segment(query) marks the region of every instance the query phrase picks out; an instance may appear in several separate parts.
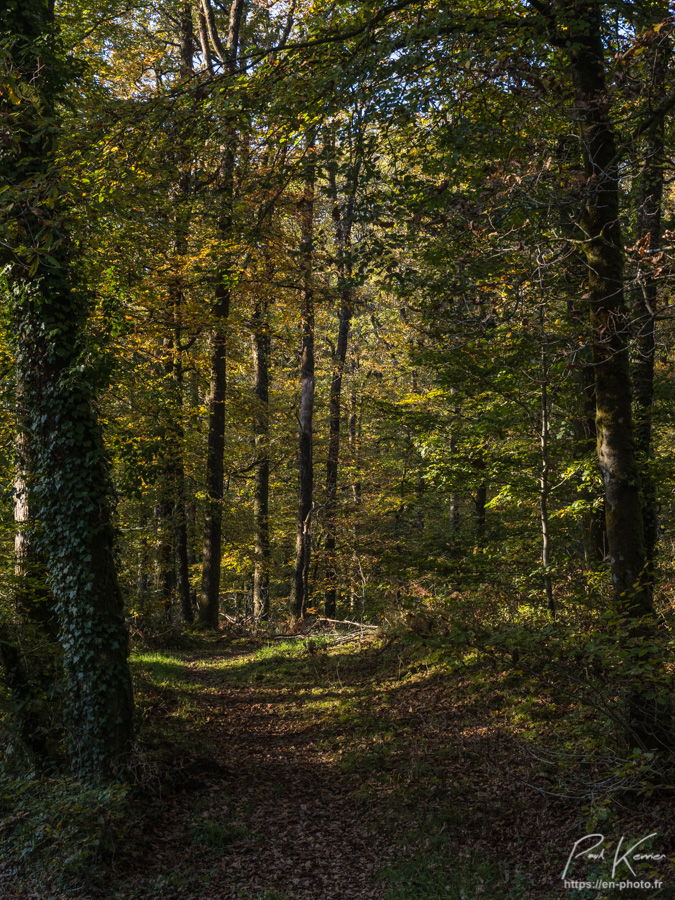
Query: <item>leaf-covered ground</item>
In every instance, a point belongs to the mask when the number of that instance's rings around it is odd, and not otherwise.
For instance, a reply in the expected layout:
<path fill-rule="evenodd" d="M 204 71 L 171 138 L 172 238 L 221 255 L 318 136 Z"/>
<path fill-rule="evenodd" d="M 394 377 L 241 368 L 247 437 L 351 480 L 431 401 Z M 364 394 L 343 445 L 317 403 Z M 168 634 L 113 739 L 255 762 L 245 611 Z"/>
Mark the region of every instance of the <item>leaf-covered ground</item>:
<path fill-rule="evenodd" d="M 545 746 L 565 747 L 565 708 L 519 674 L 481 659 L 442 657 L 419 642 L 374 638 L 330 647 L 322 640 L 262 641 L 223 638 L 198 641 L 190 650 L 134 653 L 133 666 L 142 722 L 137 771 L 139 786 L 127 799 L 127 823 L 110 825 L 101 862 L 86 864 L 87 852 L 70 883 L 51 875 L 17 878 L 7 866 L 1 897 L 102 897 L 120 900 L 221 900 L 366 900 L 524 900 L 585 894 L 562 891 L 560 872 L 575 840 L 592 830 L 617 832 L 617 807 L 610 791 L 589 799 L 587 787 L 604 782 L 597 759 L 546 755 Z M 669 800 L 656 796 L 623 801 L 633 835 L 665 817 Z M 667 842 L 669 824 L 662 821 L 661 838 Z M 593 890 L 596 900 L 609 895 Z"/>

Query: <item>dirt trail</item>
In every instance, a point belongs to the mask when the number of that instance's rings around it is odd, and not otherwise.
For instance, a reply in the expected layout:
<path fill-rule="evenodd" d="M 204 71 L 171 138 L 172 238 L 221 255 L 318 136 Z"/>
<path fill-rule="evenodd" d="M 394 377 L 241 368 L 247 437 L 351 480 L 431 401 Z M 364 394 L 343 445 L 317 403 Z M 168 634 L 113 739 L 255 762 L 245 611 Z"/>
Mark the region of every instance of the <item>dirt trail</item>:
<path fill-rule="evenodd" d="M 280 684 L 253 686 L 229 676 L 233 670 L 207 669 L 196 660 L 189 666 L 189 680 L 207 689 L 196 694 L 197 716 L 212 751 L 207 755 L 189 752 L 176 761 L 169 786 L 165 787 L 150 841 L 157 851 L 153 859 L 145 859 L 144 884 L 158 896 L 184 898 L 266 900 L 362 900 L 385 897 L 385 886 L 376 874 L 386 865 L 388 854 L 383 839 L 373 832 L 373 809 L 354 798 L 331 745 L 331 736 L 314 720 L 302 714 L 303 696 Z M 156 881 L 161 872 L 166 884 L 163 894 Z M 172 886 L 167 872 L 177 872 Z M 222 838 L 222 846 L 211 846 Z"/>

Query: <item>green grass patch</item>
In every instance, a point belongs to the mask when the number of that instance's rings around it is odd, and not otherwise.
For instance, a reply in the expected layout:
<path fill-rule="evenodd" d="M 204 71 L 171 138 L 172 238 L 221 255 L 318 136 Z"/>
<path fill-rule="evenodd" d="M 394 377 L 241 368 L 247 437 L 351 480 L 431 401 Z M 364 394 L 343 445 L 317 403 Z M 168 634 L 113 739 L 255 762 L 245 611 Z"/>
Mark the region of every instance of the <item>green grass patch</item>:
<path fill-rule="evenodd" d="M 134 652 L 130 659 L 132 670 L 141 675 L 159 687 L 186 690 L 192 690 L 199 686 L 185 677 L 189 663 L 177 656 L 155 651 L 153 652 Z"/>
<path fill-rule="evenodd" d="M 203 818 L 192 826 L 190 830 L 190 839 L 197 845 L 203 848 L 223 851 L 231 845 L 248 837 L 250 833 L 248 829 L 241 825 L 229 822 L 223 822 L 208 818 Z"/>

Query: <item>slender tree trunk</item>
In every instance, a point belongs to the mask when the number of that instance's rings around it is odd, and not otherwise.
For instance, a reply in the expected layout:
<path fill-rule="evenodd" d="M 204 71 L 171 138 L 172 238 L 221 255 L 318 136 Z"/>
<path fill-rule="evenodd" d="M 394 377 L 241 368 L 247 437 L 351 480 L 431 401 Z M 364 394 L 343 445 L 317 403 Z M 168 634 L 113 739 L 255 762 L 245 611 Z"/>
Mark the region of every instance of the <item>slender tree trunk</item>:
<path fill-rule="evenodd" d="M 221 567 L 222 513 L 224 490 L 225 403 L 226 397 L 226 327 L 231 303 L 230 276 L 230 265 L 226 263 L 217 268 L 215 300 L 212 312 L 214 323 L 211 344 L 208 443 L 206 477 L 206 501 L 202 562 L 202 582 L 198 617 L 201 624 L 216 630 L 219 625 L 219 600 Z M 209 39 L 228 76 L 234 76 L 237 72 L 240 30 L 244 19 L 244 0 L 231 0 L 227 40 L 222 42 L 217 32 L 215 19 L 209 0 L 202 0 L 199 19 L 200 37 L 208 68 L 211 73 Z M 224 245 L 231 239 L 233 222 L 234 176 L 236 134 L 232 123 L 227 123 L 218 181 L 219 197 L 223 211 L 219 223 L 219 232 Z"/>
<path fill-rule="evenodd" d="M 194 612 L 190 590 L 188 543 L 188 522 L 184 455 L 185 443 L 185 431 L 183 421 L 183 405 L 184 401 L 182 327 L 183 288 L 179 278 L 173 290 L 174 306 L 173 313 L 175 358 L 173 367 L 174 423 L 176 435 L 175 492 L 173 514 L 177 580 L 180 606 L 183 619 L 186 623 L 194 622 Z M 190 188 L 189 154 L 182 151 L 179 155 L 179 164 L 182 169 L 177 195 L 176 232 L 176 254 L 179 260 L 187 255 L 190 218 L 189 198 Z M 181 12 L 180 31 L 181 74 L 186 79 L 192 78 L 196 45 L 191 2 L 184 2 Z"/>
<path fill-rule="evenodd" d="M 329 439 L 326 475 L 325 536 L 326 566 L 325 615 L 329 618 L 335 618 L 337 602 L 336 527 L 338 468 L 339 468 L 342 388 L 354 303 L 352 283 L 351 244 L 353 209 L 355 196 L 358 185 L 359 162 L 352 166 L 348 197 L 343 209 L 339 201 L 334 159 L 328 173 L 333 201 L 332 212 L 337 250 L 338 285 L 340 300 L 337 343 L 334 354 L 329 404 Z"/>
<path fill-rule="evenodd" d="M 253 584 L 253 613 L 256 620 L 267 620 L 269 616 L 269 579 L 270 557 L 269 514 L 269 371 L 270 341 L 268 319 L 268 305 L 266 300 L 259 300 L 255 306 L 253 336 L 254 388 L 256 399 L 256 409 L 254 417 L 255 447 L 257 458 L 254 487 L 254 518 L 255 566 Z"/>
<path fill-rule="evenodd" d="M 226 396 L 226 333 L 223 327 L 229 314 L 230 292 L 221 281 L 218 287 L 214 315 L 218 323 L 214 329 L 211 341 L 210 367 L 211 371 L 210 391 L 207 403 L 209 414 L 206 483 L 207 494 L 202 559 L 202 582 L 199 613 L 199 622 L 215 630 L 219 626 L 219 599 L 221 560 L 222 508 L 224 493 L 225 400 Z"/>
<path fill-rule="evenodd" d="M 348 439 L 349 461 L 351 472 L 351 489 L 354 508 L 352 530 L 352 537 L 353 547 L 350 568 L 350 609 L 353 614 L 357 604 L 357 582 L 359 574 L 358 545 L 359 540 L 358 523 L 359 508 L 361 504 L 362 484 L 358 473 L 359 457 L 359 438 L 361 431 L 362 399 L 360 403 L 356 387 L 355 374 L 358 368 L 358 361 L 352 357 L 351 368 L 351 383 L 348 428 Z"/>
<path fill-rule="evenodd" d="M 224 469 L 227 342 L 225 329 L 229 314 L 231 298 L 229 283 L 229 268 L 226 264 L 218 269 L 214 304 L 212 312 L 214 323 L 211 341 L 210 366 L 210 390 L 207 404 L 209 412 L 206 481 L 207 497 L 205 515 L 202 562 L 202 579 L 199 612 L 199 623 L 213 629 L 219 628 L 219 595 L 220 591 L 222 524 L 224 489 Z M 232 209 L 234 185 L 234 159 L 233 138 L 230 145 L 224 149 L 220 175 L 222 186 L 222 201 L 226 210 L 220 222 L 220 232 L 224 242 L 230 237 L 232 226 Z"/>
<path fill-rule="evenodd" d="M 174 372 L 177 404 L 176 415 L 176 438 L 177 450 L 175 480 L 175 503 L 173 513 L 175 532 L 174 539 L 175 543 L 178 590 L 182 617 L 187 624 L 195 621 L 190 588 L 188 544 L 188 528 L 186 486 L 184 459 L 185 434 L 182 421 L 183 381 L 183 369 L 180 353 L 175 361 Z M 176 344 L 180 348 L 180 326 L 176 325 Z"/>
<path fill-rule="evenodd" d="M 647 262 L 645 274 L 639 273 L 636 295 L 637 315 L 637 352 L 632 371 L 635 405 L 635 438 L 642 488 L 642 505 L 645 535 L 645 546 L 649 576 L 652 581 L 658 535 L 658 514 L 656 485 L 653 471 L 652 410 L 654 394 L 654 370 L 656 343 L 657 282 L 652 261 L 657 258 L 661 248 L 662 218 L 661 214 L 664 188 L 664 114 L 654 114 L 645 142 L 645 157 L 639 181 L 636 229 L 636 245 L 639 253 Z M 665 34 L 659 35 L 657 45 L 654 50 L 653 77 L 655 82 L 654 103 L 659 104 L 665 97 L 665 83 L 671 52 L 670 42 Z M 667 17 L 667 9 L 663 9 L 663 18 Z"/>
<path fill-rule="evenodd" d="M 303 617 L 309 601 L 309 572 L 311 549 L 311 521 L 313 505 L 313 417 L 315 389 L 313 271 L 314 203 L 314 183 L 315 177 L 314 150 L 313 141 L 308 148 L 304 190 L 300 206 L 301 227 L 302 303 L 301 318 L 302 330 L 301 381 L 301 394 L 299 424 L 299 454 L 298 469 L 299 483 L 296 552 L 290 603 L 291 619 L 298 619 Z"/>
<path fill-rule="evenodd" d="M 474 502 L 477 539 L 478 546 L 483 547 L 485 538 L 486 514 L 487 492 L 487 485 L 482 481 L 477 488 Z"/>
<path fill-rule="evenodd" d="M 550 572 L 551 560 L 551 551 L 548 504 L 550 487 L 549 480 L 549 452 L 548 448 L 549 432 L 549 408 L 548 387 L 549 371 L 545 327 L 543 295 L 543 289 L 540 271 L 540 282 L 542 298 L 539 311 L 540 317 L 541 365 L 540 406 L 540 517 L 542 544 L 541 558 L 544 571 L 544 583 L 547 606 L 551 615 L 555 615 L 555 606 L 552 581 Z"/>

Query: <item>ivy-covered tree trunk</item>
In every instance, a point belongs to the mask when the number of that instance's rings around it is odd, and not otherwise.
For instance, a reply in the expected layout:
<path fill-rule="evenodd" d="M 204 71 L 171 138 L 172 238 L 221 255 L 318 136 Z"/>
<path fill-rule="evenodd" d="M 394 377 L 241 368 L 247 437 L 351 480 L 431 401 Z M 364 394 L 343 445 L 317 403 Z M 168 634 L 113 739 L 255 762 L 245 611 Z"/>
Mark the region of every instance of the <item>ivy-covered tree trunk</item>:
<path fill-rule="evenodd" d="M 53 598 L 49 590 L 44 554 L 40 550 L 35 518 L 30 502 L 28 480 L 35 468 L 26 410 L 30 400 L 26 395 L 22 381 L 18 377 L 16 388 L 17 428 L 15 444 L 14 513 L 15 531 L 14 544 L 15 606 L 18 613 L 38 626 L 40 632 L 52 642 L 56 641 L 58 630 Z"/>
<path fill-rule="evenodd" d="M 269 520 L 269 375 L 270 342 L 268 316 L 268 305 L 266 299 L 256 302 L 253 323 L 253 359 L 256 405 L 254 417 L 254 438 L 257 457 L 255 469 L 254 494 L 254 520 L 255 564 L 253 586 L 253 613 L 256 620 L 265 620 L 269 618 L 269 583 L 270 551 Z"/>
<path fill-rule="evenodd" d="M 298 492 L 298 509 L 295 564 L 291 592 L 290 607 L 292 619 L 298 619 L 304 616 L 309 601 L 309 572 L 311 548 L 311 522 L 313 507 L 313 419 L 315 386 L 314 335 L 313 254 L 314 226 L 314 191 L 315 171 L 313 143 L 308 149 L 308 158 L 303 196 L 300 205 L 301 226 L 302 304 L 301 318 L 302 328 L 301 385 L 299 427 Z"/>
<path fill-rule="evenodd" d="M 75 255 L 68 233 L 68 214 L 56 167 L 58 124 L 54 112 L 54 103 L 68 76 L 48 2 L 29 0 L 0 9 L 0 28 L 10 59 L 10 74 L 23 101 L 15 105 L 2 93 L 0 113 L 11 137 L 0 149 L 0 177 L 14 200 L 11 220 L 3 213 L 4 233 L 12 238 L 12 252 L 1 262 L 8 263 L 7 289 L 15 316 L 18 378 L 25 390 L 26 419 L 35 466 L 28 481 L 29 501 L 41 521 L 45 555 L 59 623 L 59 635 L 67 678 L 70 751 L 74 770 L 94 778 L 116 772 L 129 751 L 133 735 L 133 703 L 128 661 L 128 636 L 115 566 L 111 483 L 83 338 L 89 300 L 78 284 Z"/>

